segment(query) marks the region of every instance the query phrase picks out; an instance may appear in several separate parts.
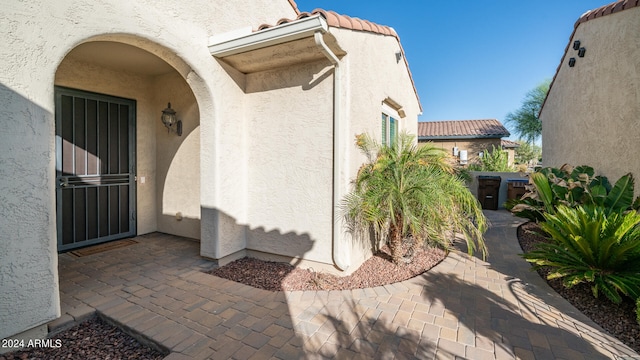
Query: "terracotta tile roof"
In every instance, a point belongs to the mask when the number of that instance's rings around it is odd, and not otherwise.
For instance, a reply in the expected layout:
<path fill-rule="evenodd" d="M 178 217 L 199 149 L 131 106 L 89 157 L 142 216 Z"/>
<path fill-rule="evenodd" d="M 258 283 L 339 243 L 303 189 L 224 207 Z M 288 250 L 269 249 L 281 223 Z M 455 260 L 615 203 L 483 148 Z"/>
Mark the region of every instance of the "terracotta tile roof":
<path fill-rule="evenodd" d="M 399 42 L 399 37 L 393 28 L 357 18 L 339 14 L 333 11 L 329 11 L 321 9 L 316 9 L 310 12 L 299 12 L 296 6 L 295 10 L 298 12 L 298 16 L 294 19 L 283 18 L 277 21 L 275 25 L 267 24 L 263 24 L 258 27 L 257 30 L 258 31 L 305 18 L 315 15 L 320 14 L 325 18 L 329 26 L 339 28 L 351 29 L 352 30 L 369 32 L 396 37 Z"/>
<path fill-rule="evenodd" d="M 508 140 L 502 139 L 501 142 L 501 146 L 507 148 L 515 148 L 520 147 L 520 144 L 516 142 Z"/>
<path fill-rule="evenodd" d="M 277 21 L 275 25 L 267 24 L 263 24 L 258 27 L 256 31 L 258 31 L 305 18 L 319 14 L 325 18 L 329 26 L 337 28 L 341 28 L 378 34 L 395 37 L 398 42 L 404 63 L 407 69 L 421 112 L 423 111 L 415 83 L 403 48 L 399 37 L 395 30 L 391 27 L 377 24 L 366 20 L 339 14 L 333 11 L 328 11 L 321 9 L 316 9 L 310 12 L 300 12 L 294 0 L 288 0 L 298 15 L 295 19 L 291 19 L 283 18 Z"/>
<path fill-rule="evenodd" d="M 549 93 L 554 84 L 559 71 L 561 67 L 565 62 L 565 59 L 569 50 L 573 43 L 574 36 L 579 25 L 588 21 L 608 15 L 640 6 L 640 0 L 620 0 L 596 9 L 585 12 L 576 22 L 574 25 L 574 29 L 569 38 L 569 41 L 566 47 L 563 55 L 554 75 L 547 94 L 541 108 L 541 112 L 545 104 Z"/>
<path fill-rule="evenodd" d="M 444 121 L 440 121 L 418 122 L 418 140 L 424 140 L 446 139 L 463 138 L 501 138 L 510 135 L 509 131 L 496 119 L 484 119 L 480 120 L 466 120 Z"/>

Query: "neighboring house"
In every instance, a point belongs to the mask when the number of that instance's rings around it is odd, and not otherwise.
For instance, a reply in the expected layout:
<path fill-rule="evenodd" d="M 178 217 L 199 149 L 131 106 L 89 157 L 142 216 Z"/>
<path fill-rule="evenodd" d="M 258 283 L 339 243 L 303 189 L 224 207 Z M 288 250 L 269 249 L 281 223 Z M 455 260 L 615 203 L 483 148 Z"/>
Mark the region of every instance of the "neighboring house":
<path fill-rule="evenodd" d="M 541 111 L 544 166 L 558 167 L 566 163 L 573 165 L 589 165 L 613 181 L 629 172 L 640 178 L 640 152 L 638 146 L 640 142 L 640 95 L 640 2 L 627 0 L 613 3 L 585 13 L 577 20 Z M 640 191 L 640 186 L 636 186 L 636 193 Z"/>
<path fill-rule="evenodd" d="M 501 142 L 501 146 L 502 150 L 506 151 L 508 156 L 508 164 L 512 167 L 515 163 L 515 149 L 521 146 L 520 145 L 520 144 L 516 142 L 504 139 L 502 139 Z"/>
<path fill-rule="evenodd" d="M 190 1 L 90 1 L 9 1 L 0 11 L 3 22 L 0 32 L 5 43 L 0 53 L 0 90 L 2 127 L 0 139 L 0 338 L 12 337 L 27 330 L 46 331 L 46 323 L 60 315 L 57 260 L 58 251 L 157 231 L 201 240 L 201 255 L 224 263 L 246 255 L 292 262 L 324 271 L 351 273 L 369 256 L 371 249 L 361 242 L 351 240 L 339 218 L 338 205 L 365 158 L 355 146 L 355 135 L 365 132 L 389 142 L 398 131 L 415 132 L 421 107 L 398 36 L 391 28 L 327 11 L 300 13 L 292 0 Z M 167 128 L 161 121 L 162 110 L 175 111 L 182 125 L 169 121 Z"/>
<path fill-rule="evenodd" d="M 502 149 L 502 138 L 510 135 L 509 131 L 496 119 L 485 119 L 481 120 L 462 120 L 418 122 L 418 138 L 419 144 L 430 142 L 435 146 L 444 150 L 448 153 L 456 157 L 461 165 L 476 163 L 481 153 L 492 150 L 493 148 Z"/>

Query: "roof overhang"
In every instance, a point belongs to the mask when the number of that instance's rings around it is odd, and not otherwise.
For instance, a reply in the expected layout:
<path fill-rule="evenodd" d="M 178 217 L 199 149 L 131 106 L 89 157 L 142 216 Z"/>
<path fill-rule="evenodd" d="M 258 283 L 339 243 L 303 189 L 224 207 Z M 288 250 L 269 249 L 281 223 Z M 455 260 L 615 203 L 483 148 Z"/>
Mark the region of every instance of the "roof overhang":
<path fill-rule="evenodd" d="M 231 32 L 210 37 L 208 47 L 212 56 L 227 63 L 239 71 L 245 73 L 255 72 L 323 59 L 325 56 L 314 42 L 314 35 L 317 31 L 323 34 L 324 40 L 336 55 L 341 56 L 346 54 L 339 46 L 336 39 L 329 33 L 327 21 L 319 14 L 254 32 L 249 29 L 242 29 Z"/>
<path fill-rule="evenodd" d="M 503 137 L 511 135 L 509 134 L 502 134 L 500 135 L 463 135 L 441 136 L 418 136 L 418 140 L 426 141 L 445 140 L 461 140 L 484 139 L 500 139 Z"/>

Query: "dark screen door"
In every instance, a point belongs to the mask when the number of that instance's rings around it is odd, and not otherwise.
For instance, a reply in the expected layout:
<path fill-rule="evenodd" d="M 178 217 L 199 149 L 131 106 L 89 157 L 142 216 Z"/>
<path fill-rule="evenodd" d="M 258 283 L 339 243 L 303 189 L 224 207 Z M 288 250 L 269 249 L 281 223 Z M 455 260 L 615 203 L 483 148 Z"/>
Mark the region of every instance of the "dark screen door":
<path fill-rule="evenodd" d="M 56 111 L 56 191 L 58 252 L 131 236 L 136 235 L 135 206 L 135 123 L 136 104 L 134 100 L 125 99 L 64 88 L 56 87 L 55 91 Z"/>

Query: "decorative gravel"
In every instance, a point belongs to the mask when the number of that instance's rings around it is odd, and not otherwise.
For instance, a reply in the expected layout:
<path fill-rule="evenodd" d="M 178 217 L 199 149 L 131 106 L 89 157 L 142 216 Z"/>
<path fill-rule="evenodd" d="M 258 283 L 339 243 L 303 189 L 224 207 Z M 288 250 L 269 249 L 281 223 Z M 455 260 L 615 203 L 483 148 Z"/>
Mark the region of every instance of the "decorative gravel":
<path fill-rule="evenodd" d="M 584 314 L 612 335 L 637 352 L 640 352 L 640 326 L 636 320 L 635 304 L 629 297 L 619 304 L 615 304 L 608 300 L 604 295 L 594 298 L 590 286 L 586 284 L 580 284 L 568 289 L 563 286 L 560 278 L 546 281 L 554 290 Z M 535 244 L 549 240 L 535 233 L 542 232 L 536 223 L 529 222 L 521 225 L 517 232 L 520 245 L 525 253 L 534 249 Z M 545 280 L 549 270 L 541 268 L 538 272 Z"/>
<path fill-rule="evenodd" d="M 0 360 L 29 359 L 77 359 L 90 360 L 143 359 L 163 359 L 166 355 L 140 343 L 135 339 L 117 328 L 95 316 L 73 327 L 63 331 L 51 337 L 51 343 L 58 347 L 35 347 L 28 349 L 0 355 Z"/>
<path fill-rule="evenodd" d="M 392 263 L 388 247 L 385 246 L 350 275 L 342 277 L 320 272 L 316 272 L 311 269 L 301 269 L 288 264 L 265 261 L 252 258 L 243 258 L 211 271 L 210 274 L 223 278 L 262 289 L 273 291 L 320 290 L 345 290 L 375 287 L 393 283 L 403 281 L 421 274 L 433 267 L 446 257 L 446 252 L 436 248 L 422 248 L 416 249 L 410 261 L 399 266 Z M 402 249 L 406 252 L 406 243 Z"/>

